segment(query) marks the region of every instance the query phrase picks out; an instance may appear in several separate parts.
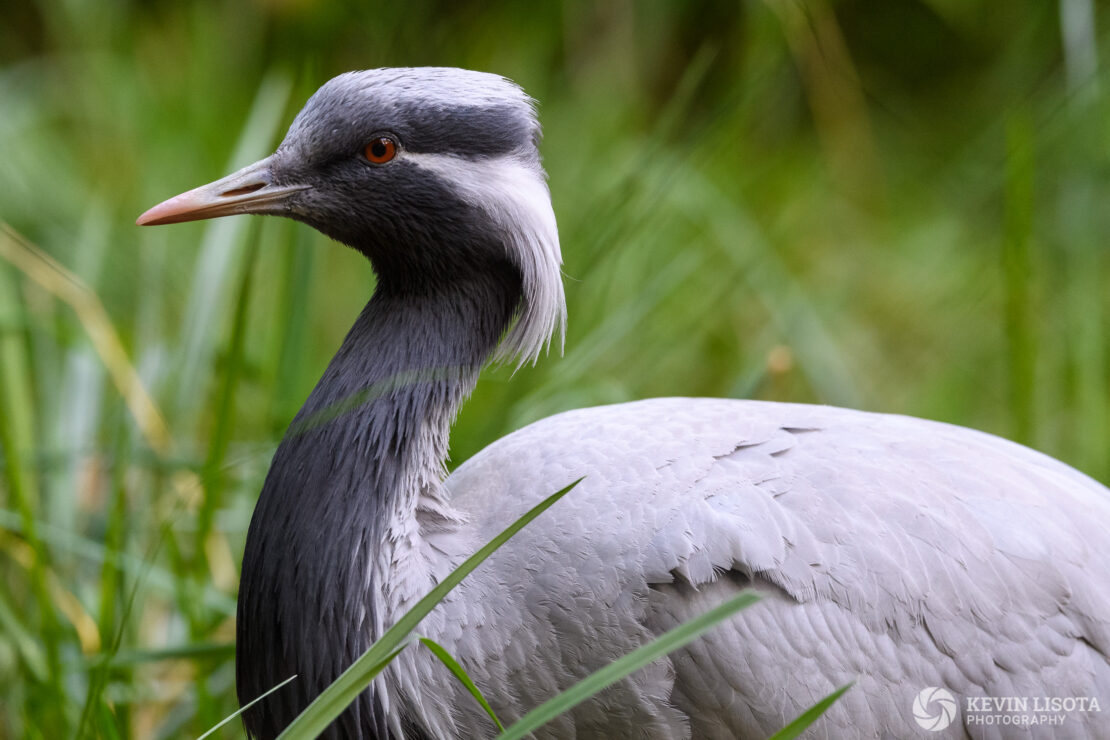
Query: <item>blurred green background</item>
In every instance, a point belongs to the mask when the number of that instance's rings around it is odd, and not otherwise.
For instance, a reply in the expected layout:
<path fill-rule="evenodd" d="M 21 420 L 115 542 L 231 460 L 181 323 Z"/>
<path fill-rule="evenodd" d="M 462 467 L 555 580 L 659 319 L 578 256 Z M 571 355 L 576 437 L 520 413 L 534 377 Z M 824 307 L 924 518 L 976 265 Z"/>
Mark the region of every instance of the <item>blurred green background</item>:
<path fill-rule="evenodd" d="M 517 80 L 538 100 L 545 133 L 543 149 L 562 237 L 569 315 L 566 353 L 517 372 L 489 369 L 453 431 L 456 464 L 509 430 L 560 409 L 660 395 L 718 395 L 827 403 L 923 416 L 984 429 L 1031 445 L 1110 481 L 1110 396 L 1107 318 L 1110 146 L 1106 8 L 1087 0 L 902 0 L 560 3 L 232 1 L 5 0 L 0 12 L 0 264 L 0 737 L 195 737 L 233 710 L 234 594 L 245 529 L 272 450 L 374 286 L 372 272 L 359 256 L 290 221 L 241 218 L 149 230 L 132 225 L 144 208 L 268 154 L 310 92 L 336 73 L 355 68 L 435 64 L 490 70 Z M 222 736 L 242 735 L 234 721 Z"/>

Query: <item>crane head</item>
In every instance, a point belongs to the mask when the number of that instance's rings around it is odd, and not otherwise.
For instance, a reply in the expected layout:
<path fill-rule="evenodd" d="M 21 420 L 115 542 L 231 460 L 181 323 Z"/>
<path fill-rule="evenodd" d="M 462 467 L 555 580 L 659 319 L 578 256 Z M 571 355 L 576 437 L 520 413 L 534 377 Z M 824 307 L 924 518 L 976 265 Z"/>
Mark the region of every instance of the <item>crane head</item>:
<path fill-rule="evenodd" d="M 558 233 L 538 149 L 540 130 L 532 101 L 516 83 L 493 74 L 450 68 L 387 68 L 345 73 L 330 80 L 308 100 L 274 154 L 221 179 L 169 199 L 139 216 L 138 225 L 167 224 L 237 214 L 277 214 L 301 221 L 369 256 L 379 276 L 379 290 L 426 292 L 450 282 L 503 273 L 520 286 L 517 319 L 499 347 L 498 358 L 533 362 L 557 331 L 561 338 L 565 314 Z"/>

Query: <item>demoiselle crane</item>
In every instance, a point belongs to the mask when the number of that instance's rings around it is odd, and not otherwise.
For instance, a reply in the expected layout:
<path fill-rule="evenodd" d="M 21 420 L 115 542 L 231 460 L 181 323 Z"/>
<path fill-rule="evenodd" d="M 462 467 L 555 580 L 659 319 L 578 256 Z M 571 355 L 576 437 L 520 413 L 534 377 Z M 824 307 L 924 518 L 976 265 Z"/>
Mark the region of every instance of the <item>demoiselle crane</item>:
<path fill-rule="evenodd" d="M 924 733 L 922 720 L 956 720 L 942 737 L 1034 733 L 1110 738 L 1110 491 L 1058 461 L 991 435 L 931 421 L 828 407 L 720 399 L 658 399 L 561 413 L 498 440 L 444 477 L 451 421 L 489 359 L 533 361 L 562 329 L 565 313 L 557 229 L 537 147 L 539 129 L 531 101 L 517 85 L 496 75 L 446 68 L 354 71 L 334 78 L 311 97 L 273 155 L 220 180 L 172 198 L 141 215 L 138 224 L 161 224 L 245 213 L 281 215 L 302 221 L 370 258 L 378 286 L 277 449 L 249 528 L 239 593 L 236 686 L 244 704 L 295 673 L 298 677 L 244 715 L 252 736 L 271 739 L 438 579 L 540 499 L 583 475 L 586 480 L 477 569 L 419 628 L 460 660 L 503 718 L 512 719 L 643 642 L 748 587 L 764 594 L 764 601 L 560 717 L 537 734 L 555 738 L 724 738 L 765 736 L 841 684 L 857 682 L 819 723 L 818 736 L 909 737 Z M 494 729 L 485 714 L 429 652 L 410 649 L 328 729 L 327 737 L 484 737 Z M 975 708 L 982 697 L 1094 697 L 1055 727 L 1008 722 L 976 725 Z"/>

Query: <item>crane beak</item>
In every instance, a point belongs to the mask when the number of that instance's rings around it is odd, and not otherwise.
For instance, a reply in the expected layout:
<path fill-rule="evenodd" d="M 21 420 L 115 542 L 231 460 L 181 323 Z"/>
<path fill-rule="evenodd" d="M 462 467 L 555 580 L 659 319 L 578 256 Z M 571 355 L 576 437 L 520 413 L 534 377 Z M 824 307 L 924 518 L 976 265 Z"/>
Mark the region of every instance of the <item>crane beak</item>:
<path fill-rule="evenodd" d="M 219 180 L 183 193 L 161 203 L 143 213 L 135 222 L 139 225 L 159 225 L 206 219 L 237 214 L 288 214 L 288 197 L 309 187 L 303 185 L 281 186 L 273 185 L 270 156 Z"/>

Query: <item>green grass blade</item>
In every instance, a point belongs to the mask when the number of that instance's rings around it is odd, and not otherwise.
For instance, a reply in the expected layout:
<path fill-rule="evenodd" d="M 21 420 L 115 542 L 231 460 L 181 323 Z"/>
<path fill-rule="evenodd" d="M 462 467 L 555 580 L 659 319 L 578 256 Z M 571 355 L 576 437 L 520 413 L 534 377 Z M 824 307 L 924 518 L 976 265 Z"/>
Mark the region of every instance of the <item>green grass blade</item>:
<path fill-rule="evenodd" d="M 285 279 L 282 294 L 274 307 L 281 329 L 274 337 L 278 343 L 278 353 L 267 421 L 276 436 L 281 436 L 298 410 L 302 392 L 300 385 L 310 329 L 310 301 L 317 248 L 311 232 L 301 229 L 292 234 L 287 229 L 281 232 L 285 237 L 283 246 L 286 251 L 285 264 Z"/>
<path fill-rule="evenodd" d="M 165 568 L 152 565 L 129 553 L 110 549 L 104 544 L 77 533 L 63 530 L 46 522 L 36 519 L 37 534 L 43 543 L 60 552 L 75 555 L 93 565 L 102 565 L 106 562 L 110 562 L 123 573 L 130 577 L 143 577 L 144 584 L 148 583 L 160 594 L 172 594 L 178 574 Z M 198 597 L 206 608 L 227 616 L 234 616 L 236 612 L 236 603 L 234 598 L 220 592 L 210 584 L 205 584 L 203 591 Z M 0 507 L 0 530 L 5 530 L 17 535 L 25 536 L 21 518 L 17 512 Z"/>
<path fill-rule="evenodd" d="M 0 480 L 0 494 L 18 513 L 23 535 L 32 554 L 27 567 L 27 577 L 38 612 L 37 628 L 43 645 L 47 671 L 45 684 L 55 699 L 61 702 L 65 697 L 59 648 L 65 639 L 48 587 L 49 554 L 37 531 L 36 518 L 40 497 L 36 473 L 29 460 L 36 445 L 32 359 L 25 341 L 25 316 L 19 299 L 21 292 L 14 269 L 0 261 L 0 459 L 4 475 Z M 0 234 L 0 239 L 15 241 L 6 230 Z"/>
<path fill-rule="evenodd" d="M 420 642 L 431 650 L 467 689 L 483 708 L 499 730 L 503 732 L 505 728 L 480 690 L 458 662 L 439 644 L 425 637 L 420 637 Z"/>
<path fill-rule="evenodd" d="M 411 635 L 407 635 L 404 641 L 381 659 L 372 664 L 363 664 L 362 660 L 374 647 L 369 650 L 311 703 L 279 736 L 279 740 L 312 740 L 320 735 L 330 724 L 358 695 L 383 669 L 413 641 Z M 356 666 L 360 668 L 356 671 L 352 671 Z"/>
<path fill-rule="evenodd" d="M 660 657 L 688 643 L 727 618 L 759 601 L 761 597 L 753 592 L 744 592 L 701 615 L 665 633 L 655 640 L 627 654 L 596 672 L 527 713 L 500 735 L 498 740 L 515 740 L 524 737 L 557 716 L 567 711 L 612 684 Z"/>
<path fill-rule="evenodd" d="M 1010 115 L 1006 122 L 1007 159 L 1005 196 L 1005 230 L 1001 257 L 1005 294 L 1004 326 L 1007 344 L 1010 405 L 1013 422 L 1012 434 L 1014 440 L 1026 444 L 1034 444 L 1036 377 L 1036 322 L 1038 318 L 1033 295 L 1033 234 L 1035 175 L 1033 162 L 1035 142 L 1034 128 L 1029 116 L 1020 111 Z"/>
<path fill-rule="evenodd" d="M 296 673 L 270 689 L 223 719 L 200 736 L 197 740 L 203 740 L 234 719 L 239 716 L 253 705 L 297 678 Z"/>
<path fill-rule="evenodd" d="M 768 740 L 792 740 L 797 737 L 814 723 L 834 703 L 849 689 L 853 686 L 855 682 L 851 682 L 837 689 L 816 703 L 772 736 Z"/>
<path fill-rule="evenodd" d="M 543 500 L 465 561 L 434 588 L 404 615 L 306 708 L 279 736 L 279 740 L 291 740 L 313 738 L 323 731 L 368 685 L 381 669 L 404 645 L 417 625 L 445 598 L 447 594 L 490 555 L 521 529 L 559 500 L 583 479 L 580 478 Z"/>
<path fill-rule="evenodd" d="M 150 663 L 172 660 L 195 660 L 234 659 L 235 643 L 204 643 L 177 645 L 162 648 L 126 650 L 111 654 L 97 654 L 86 658 L 91 663 L 107 660 L 113 666 L 119 666 Z"/>
<path fill-rule="evenodd" d="M 33 631 L 25 625 L 19 614 L 19 610 L 9 599 L 6 589 L 0 589 L 0 631 L 4 636 L 9 649 L 13 648 L 26 668 L 32 680 L 44 683 L 48 681 L 49 669 L 43 649 Z"/>
<path fill-rule="evenodd" d="M 244 241 L 249 223 L 248 219 L 216 219 L 205 227 L 199 254 L 195 264 L 181 332 L 183 338 L 176 357 L 175 400 L 170 409 L 175 415 L 176 434 L 180 437 L 188 436 L 201 417 L 206 404 L 197 401 L 206 397 L 205 385 L 211 377 L 211 368 L 221 333 L 212 330 L 228 314 L 234 280 L 245 257 Z M 273 69 L 258 86 L 248 118 L 241 128 L 235 150 L 225 169 L 230 172 L 264 156 L 281 125 L 291 90 L 291 83 L 283 72 Z"/>
<path fill-rule="evenodd" d="M 248 226 L 247 252 L 243 260 L 235 302 L 231 333 L 226 350 L 226 365 L 214 407 L 216 417 L 204 470 L 205 493 L 198 516 L 195 546 L 195 563 L 198 579 L 205 580 L 208 576 L 205 545 L 212 530 L 217 511 L 223 504 L 226 485 L 223 469 L 228 453 L 234 423 L 237 392 L 243 370 L 246 338 L 249 332 L 248 312 L 258 251 L 260 229 L 256 223 Z"/>
<path fill-rule="evenodd" d="M 96 726 L 98 733 L 98 740 L 123 740 L 120 730 L 118 718 L 107 704 L 101 703 L 97 709 L 98 716 Z"/>

